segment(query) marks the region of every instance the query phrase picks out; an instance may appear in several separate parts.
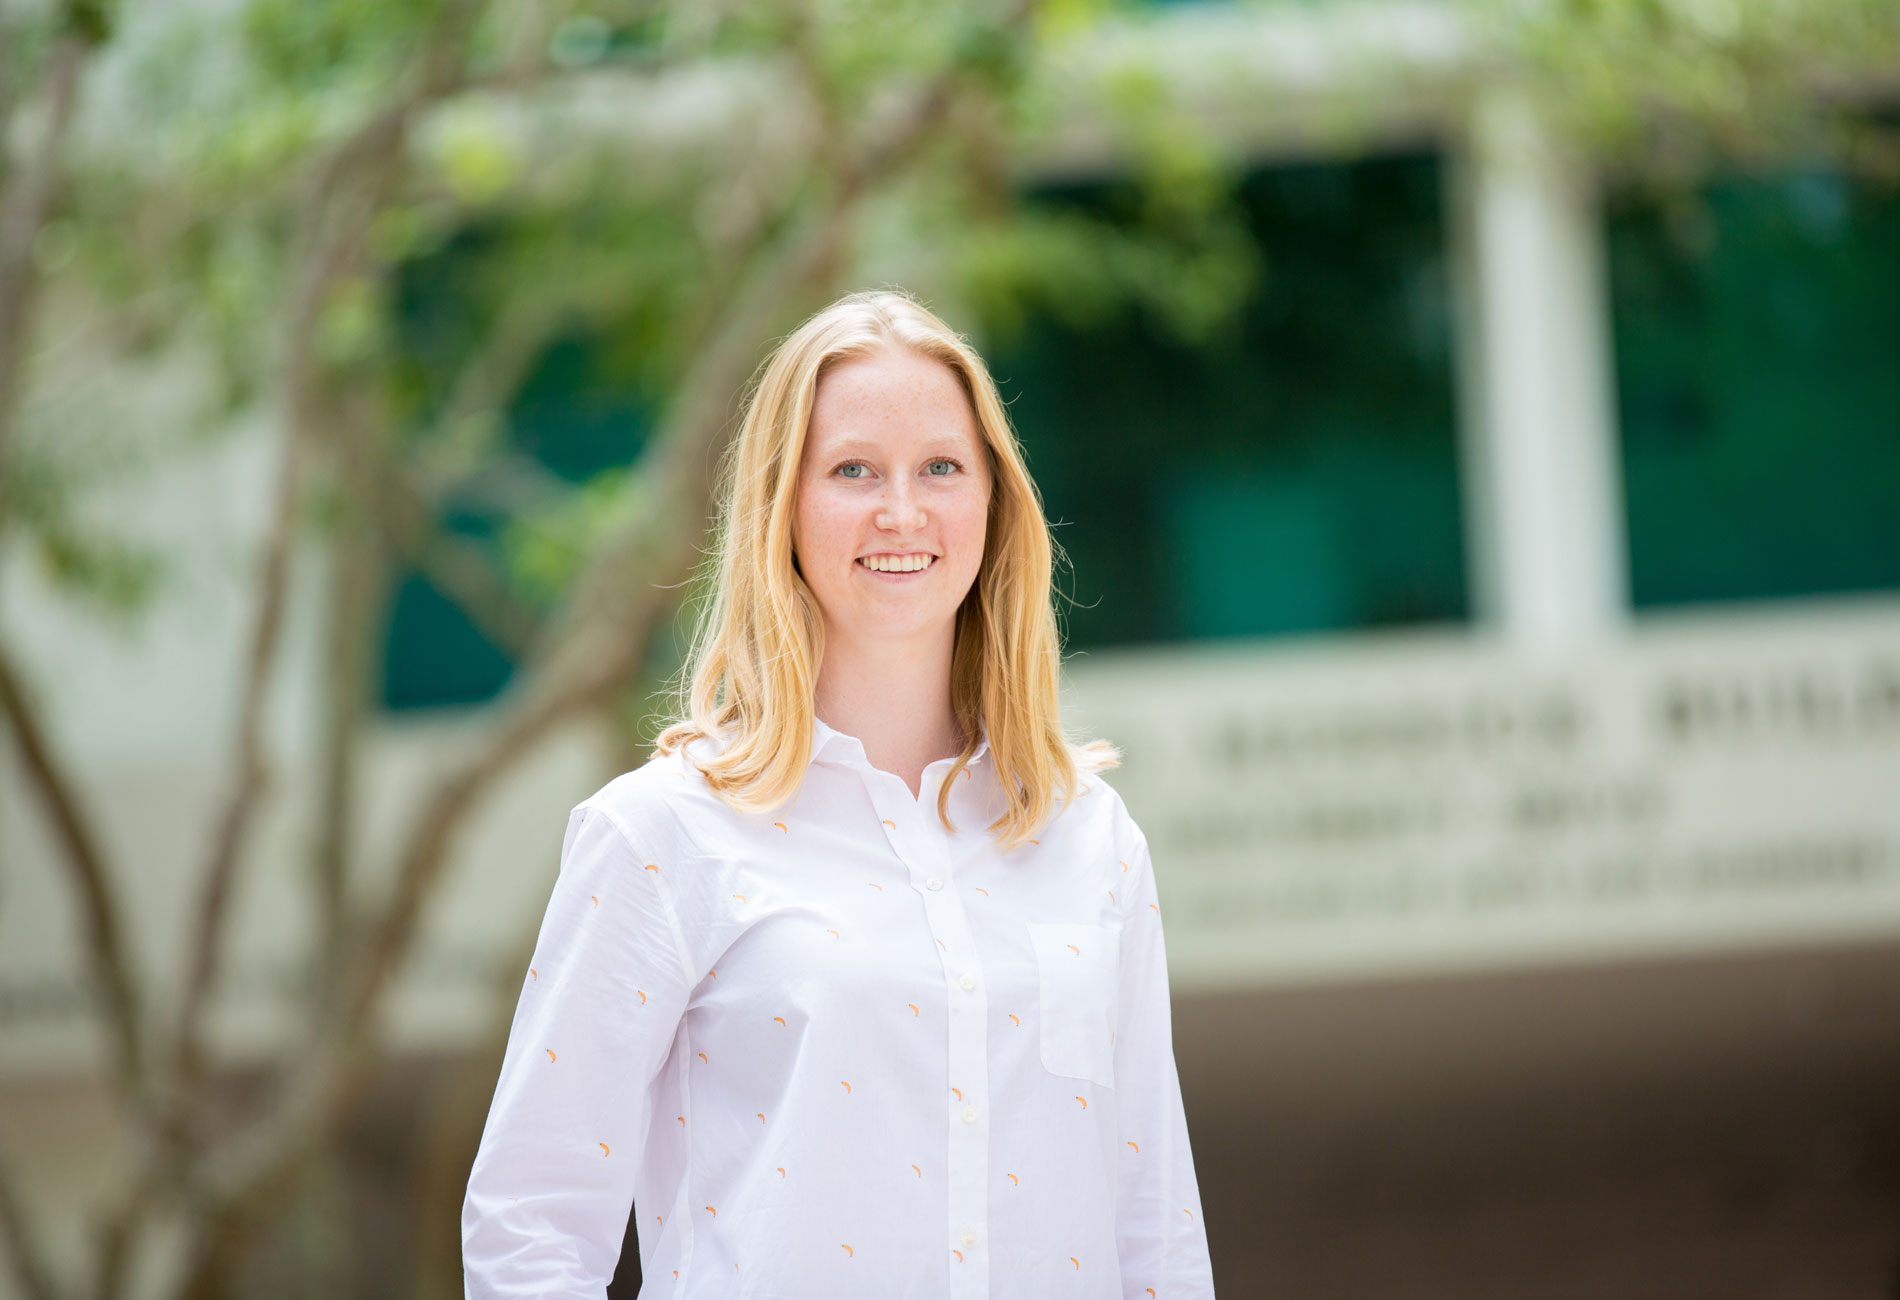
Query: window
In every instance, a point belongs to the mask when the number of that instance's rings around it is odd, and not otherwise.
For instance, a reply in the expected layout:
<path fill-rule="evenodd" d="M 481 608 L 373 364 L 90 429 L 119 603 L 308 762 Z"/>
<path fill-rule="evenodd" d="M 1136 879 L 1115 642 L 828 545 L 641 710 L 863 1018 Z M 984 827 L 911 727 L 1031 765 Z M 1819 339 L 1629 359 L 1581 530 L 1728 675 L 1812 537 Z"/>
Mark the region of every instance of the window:
<path fill-rule="evenodd" d="M 1639 607 L 1900 588 L 1900 276 L 1900 190 L 1814 166 L 1767 177 L 1717 177 L 1683 203 L 1627 194 L 1613 205 L 1609 222 L 1611 285 L 1633 602 Z"/>
<path fill-rule="evenodd" d="M 1267 167 L 1246 178 L 1240 197 L 1265 270 L 1236 330 L 1211 344 L 1184 346 L 1137 312 L 1082 332 L 1042 315 L 992 353 L 993 366 L 1074 572 L 1057 575 L 1078 604 L 1063 611 L 1070 647 L 1330 631 L 1465 620 L 1467 607 L 1440 168 L 1433 155 Z M 1049 198 L 1113 211 L 1116 189 L 1109 183 L 1062 189 Z"/>

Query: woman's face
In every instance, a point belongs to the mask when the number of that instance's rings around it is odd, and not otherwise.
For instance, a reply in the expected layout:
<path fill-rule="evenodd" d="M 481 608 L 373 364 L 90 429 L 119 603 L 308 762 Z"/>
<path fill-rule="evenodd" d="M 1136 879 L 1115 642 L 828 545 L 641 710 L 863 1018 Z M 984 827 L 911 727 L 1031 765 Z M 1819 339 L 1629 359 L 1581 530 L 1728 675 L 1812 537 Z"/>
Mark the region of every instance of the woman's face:
<path fill-rule="evenodd" d="M 979 572 L 984 550 L 991 483 L 985 448 L 969 401 L 955 372 L 939 362 L 895 346 L 840 363 L 824 375 L 817 387 L 799 474 L 793 533 L 794 557 L 825 618 L 827 635 L 860 641 L 909 640 L 953 628 L 955 615 Z"/>

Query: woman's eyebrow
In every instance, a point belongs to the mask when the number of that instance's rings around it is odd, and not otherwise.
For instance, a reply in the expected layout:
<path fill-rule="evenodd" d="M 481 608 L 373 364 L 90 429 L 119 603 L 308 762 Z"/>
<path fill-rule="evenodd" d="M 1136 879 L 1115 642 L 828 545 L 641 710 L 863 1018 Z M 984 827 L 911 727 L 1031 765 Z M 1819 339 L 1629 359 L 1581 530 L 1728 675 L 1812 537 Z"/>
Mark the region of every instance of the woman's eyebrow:
<path fill-rule="evenodd" d="M 853 450 L 878 452 L 882 450 L 880 445 L 869 440 L 858 438 L 845 438 L 829 443 L 826 448 L 826 454 L 837 454 Z M 973 445 L 967 438 L 953 433 L 940 433 L 929 438 L 925 444 L 926 451 L 946 448 L 961 450 Z"/>

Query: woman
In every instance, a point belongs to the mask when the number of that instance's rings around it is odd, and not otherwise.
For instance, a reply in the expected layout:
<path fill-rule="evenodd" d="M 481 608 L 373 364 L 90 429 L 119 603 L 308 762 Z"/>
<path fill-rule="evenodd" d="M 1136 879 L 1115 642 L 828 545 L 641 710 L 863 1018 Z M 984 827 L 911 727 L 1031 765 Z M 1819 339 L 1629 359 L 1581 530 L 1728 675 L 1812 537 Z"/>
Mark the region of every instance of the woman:
<path fill-rule="evenodd" d="M 465 1279 L 469 1297 L 602 1297 L 635 1207 L 644 1297 L 840 1300 L 1212 1296 L 1210 1268 L 1172 1049 L 1162 927 L 1145 839 L 1099 771 L 1117 761 L 1106 743 L 1072 746 L 1058 723 L 1058 641 L 1049 601 L 1052 545 L 1037 495 L 986 366 L 961 338 L 908 296 L 883 291 L 846 296 L 787 337 L 763 369 L 725 470 L 716 590 L 693 649 L 687 716 L 662 733 L 653 758 L 576 807 L 463 1208 Z"/>

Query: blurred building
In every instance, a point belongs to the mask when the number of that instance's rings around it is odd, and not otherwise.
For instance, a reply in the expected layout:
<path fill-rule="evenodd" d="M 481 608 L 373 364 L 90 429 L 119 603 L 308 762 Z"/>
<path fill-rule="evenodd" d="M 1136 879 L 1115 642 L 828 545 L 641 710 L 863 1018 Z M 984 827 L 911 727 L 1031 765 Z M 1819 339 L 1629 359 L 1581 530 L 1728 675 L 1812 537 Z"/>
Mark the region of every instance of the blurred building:
<path fill-rule="evenodd" d="M 1718 176 L 1670 202 L 1592 172 L 1510 84 L 1474 75 L 1458 30 L 1436 6 L 1270 10 L 1180 5 L 1141 38 L 1248 165 L 1242 203 L 1265 269 L 1237 326 L 1189 343 L 1138 313 L 1087 324 L 1041 314 L 989 348 L 1065 551 L 1072 724 L 1126 748 L 1118 787 L 1151 838 L 1167 919 L 1178 1047 L 1221 1293 L 1237 1297 L 1900 1297 L 1900 392 L 1900 192 L 1827 165 Z M 8 618 L 55 693 L 55 723 L 100 801 L 158 942 L 190 901 L 177 884 L 217 785 L 243 609 L 223 588 L 193 592 L 131 641 L 107 642 L 18 573 L 5 575 Z M 0 1138 L 26 1151 L 49 1202 L 74 1209 L 116 1161 L 85 1080 L 95 1058 L 69 908 L 12 753 L 0 754 Z M 579 736 L 552 750 L 478 818 L 399 1001 L 394 1030 L 414 1060 L 453 1063 L 491 1035 L 550 884 L 564 811 L 611 774 L 604 750 Z M 509 673 L 509 663 L 444 597 L 411 575 L 395 602 L 367 834 L 382 837 Z M 577 480 L 638 450 L 640 401 L 594 384 L 585 339 L 550 355 L 513 412 L 520 446 Z M 218 557 L 255 535 L 268 458 L 244 441 L 123 506 L 178 543 Z M 301 926 L 295 852 L 243 897 L 242 995 L 225 1008 L 224 1039 L 240 1057 L 274 1042 Z M 1030 178 L 1053 201 L 1113 206 L 1113 155 L 1081 127 Z M 314 724 L 314 618 L 294 624 L 273 733 L 287 755 Z M 1339 129 L 1331 96 L 1346 58 L 1387 60 L 1397 88 Z M 291 770 L 267 834 L 289 848 L 311 829 Z M 1078 56 L 1114 64 L 1114 37 Z"/>

